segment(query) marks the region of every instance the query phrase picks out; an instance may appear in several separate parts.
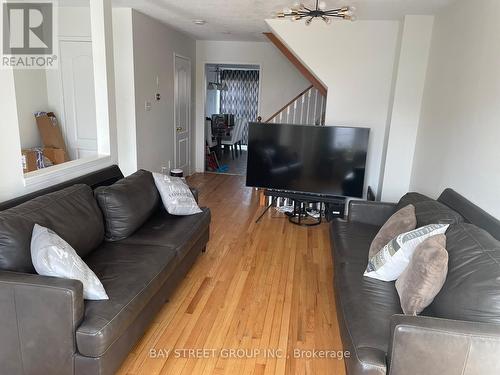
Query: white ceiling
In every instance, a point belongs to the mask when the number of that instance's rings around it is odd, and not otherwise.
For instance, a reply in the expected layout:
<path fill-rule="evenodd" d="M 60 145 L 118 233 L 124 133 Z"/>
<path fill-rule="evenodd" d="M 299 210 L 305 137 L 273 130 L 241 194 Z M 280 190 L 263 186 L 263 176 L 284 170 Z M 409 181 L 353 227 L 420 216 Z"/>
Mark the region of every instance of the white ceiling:
<path fill-rule="evenodd" d="M 149 0 L 113 0 L 113 6 L 131 7 L 139 11 L 189 34 L 196 39 L 203 40 L 262 40 L 262 32 L 268 31 L 264 19 L 272 18 L 275 12 L 291 6 L 295 1 L 291 0 Z M 357 7 L 357 15 L 359 19 L 399 19 L 406 14 L 433 14 L 456 0 L 325 0 L 329 8 L 335 8 L 346 5 L 353 5 Z M 202 19 L 208 22 L 200 27 L 192 22 L 196 19 Z M 312 6 L 316 0 L 303 0 L 303 4 Z"/>

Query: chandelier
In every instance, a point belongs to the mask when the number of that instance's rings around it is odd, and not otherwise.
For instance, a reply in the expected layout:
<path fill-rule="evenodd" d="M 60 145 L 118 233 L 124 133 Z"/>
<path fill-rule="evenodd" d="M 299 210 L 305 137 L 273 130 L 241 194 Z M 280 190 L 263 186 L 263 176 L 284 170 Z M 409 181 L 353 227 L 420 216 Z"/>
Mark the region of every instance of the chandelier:
<path fill-rule="evenodd" d="M 221 71 L 219 67 L 220 66 L 217 66 L 214 72 L 216 76 L 215 78 L 216 78 L 215 82 L 209 82 L 206 89 L 211 90 L 228 91 L 228 87 L 226 82 L 222 83 L 221 80 Z"/>
<path fill-rule="evenodd" d="M 356 10 L 355 6 L 351 6 L 328 10 L 326 8 L 326 3 L 323 1 L 316 0 L 316 5 L 314 9 L 309 8 L 299 3 L 294 4 L 293 8 L 287 8 L 276 14 L 276 18 L 287 18 L 293 20 L 297 20 L 306 19 L 305 24 L 309 26 L 313 19 L 320 18 L 328 24 L 331 23 L 332 18 L 342 18 L 340 19 L 355 21 L 356 17 L 354 14 Z"/>

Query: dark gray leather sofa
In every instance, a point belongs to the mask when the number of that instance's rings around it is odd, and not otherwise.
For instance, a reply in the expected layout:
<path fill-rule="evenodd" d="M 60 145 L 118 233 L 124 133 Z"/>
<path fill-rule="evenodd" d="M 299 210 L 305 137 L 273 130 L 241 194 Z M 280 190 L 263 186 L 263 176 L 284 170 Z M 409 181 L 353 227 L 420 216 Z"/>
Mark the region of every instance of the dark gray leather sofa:
<path fill-rule="evenodd" d="M 117 241 L 104 240 L 107 226 L 92 189 L 111 185 L 123 177 L 118 167 L 114 166 L 77 179 L 0 205 L 0 373 L 12 375 L 21 374 L 62 374 L 66 375 L 113 374 L 196 260 L 197 256 L 204 250 L 209 238 L 210 210 L 204 207 L 201 214 L 183 217 L 173 217 L 164 210 L 159 200 L 151 199 L 151 195 L 134 194 L 136 207 L 152 201 L 155 205 L 143 225 L 128 237 Z M 32 267 L 30 255 L 24 251 L 29 244 L 33 221 L 51 228 L 70 243 L 101 280 L 109 297 L 108 301 L 84 301 L 81 282 L 37 275 Z M 113 213 L 120 215 L 119 209 Z M 124 212 L 122 217 L 131 214 Z"/>
<path fill-rule="evenodd" d="M 347 219 L 334 221 L 331 226 L 332 253 L 334 265 L 334 284 L 338 318 L 344 350 L 350 351 L 350 358 L 346 359 L 346 367 L 348 375 L 492 375 L 500 373 L 500 222 L 451 189 L 446 189 L 436 201 L 416 193 L 409 193 L 402 198 L 399 204 L 359 201 L 350 201 Z M 416 207 L 417 222 L 418 226 L 433 222 L 451 223 L 447 233 L 447 248 L 449 255 L 449 271 L 445 285 L 432 304 L 419 316 L 403 316 L 394 282 L 384 282 L 363 277 L 370 243 L 384 222 L 398 209 L 412 202 Z"/>

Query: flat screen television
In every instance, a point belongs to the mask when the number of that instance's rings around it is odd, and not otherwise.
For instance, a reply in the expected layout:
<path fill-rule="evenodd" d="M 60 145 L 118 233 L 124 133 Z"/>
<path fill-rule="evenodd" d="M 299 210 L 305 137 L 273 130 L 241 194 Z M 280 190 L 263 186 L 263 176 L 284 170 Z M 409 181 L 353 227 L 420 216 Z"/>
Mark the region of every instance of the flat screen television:
<path fill-rule="evenodd" d="M 366 128 L 277 124 L 249 123 L 249 132 L 247 171 L 247 186 L 293 192 L 335 196 L 357 197 L 361 198 L 363 194 L 368 143 L 370 129 Z"/>

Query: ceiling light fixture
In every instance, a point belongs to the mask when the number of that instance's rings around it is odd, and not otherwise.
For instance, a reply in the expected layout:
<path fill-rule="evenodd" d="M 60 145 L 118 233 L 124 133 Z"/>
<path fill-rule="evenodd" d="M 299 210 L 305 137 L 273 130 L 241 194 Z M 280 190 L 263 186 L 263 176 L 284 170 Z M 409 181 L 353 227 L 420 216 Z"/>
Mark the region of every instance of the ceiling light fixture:
<path fill-rule="evenodd" d="M 197 19 L 193 20 L 193 23 L 197 25 L 205 25 L 207 22 L 204 20 L 200 19 Z"/>
<path fill-rule="evenodd" d="M 221 80 L 221 71 L 219 66 L 217 66 L 213 73 L 215 73 L 215 82 L 208 82 L 207 89 L 210 90 L 228 91 L 228 86 L 226 82 L 222 83 Z"/>
<path fill-rule="evenodd" d="M 293 21 L 304 19 L 306 19 L 305 24 L 309 26 L 314 18 L 321 18 L 326 23 L 330 25 L 332 18 L 342 18 L 340 19 L 355 21 L 356 19 L 355 13 L 356 9 L 355 7 L 351 6 L 328 10 L 326 8 L 327 4 L 323 1 L 316 0 L 316 5 L 314 9 L 309 8 L 300 3 L 295 3 L 293 7 L 284 9 L 283 11 L 276 14 L 276 18 L 287 18 Z"/>

